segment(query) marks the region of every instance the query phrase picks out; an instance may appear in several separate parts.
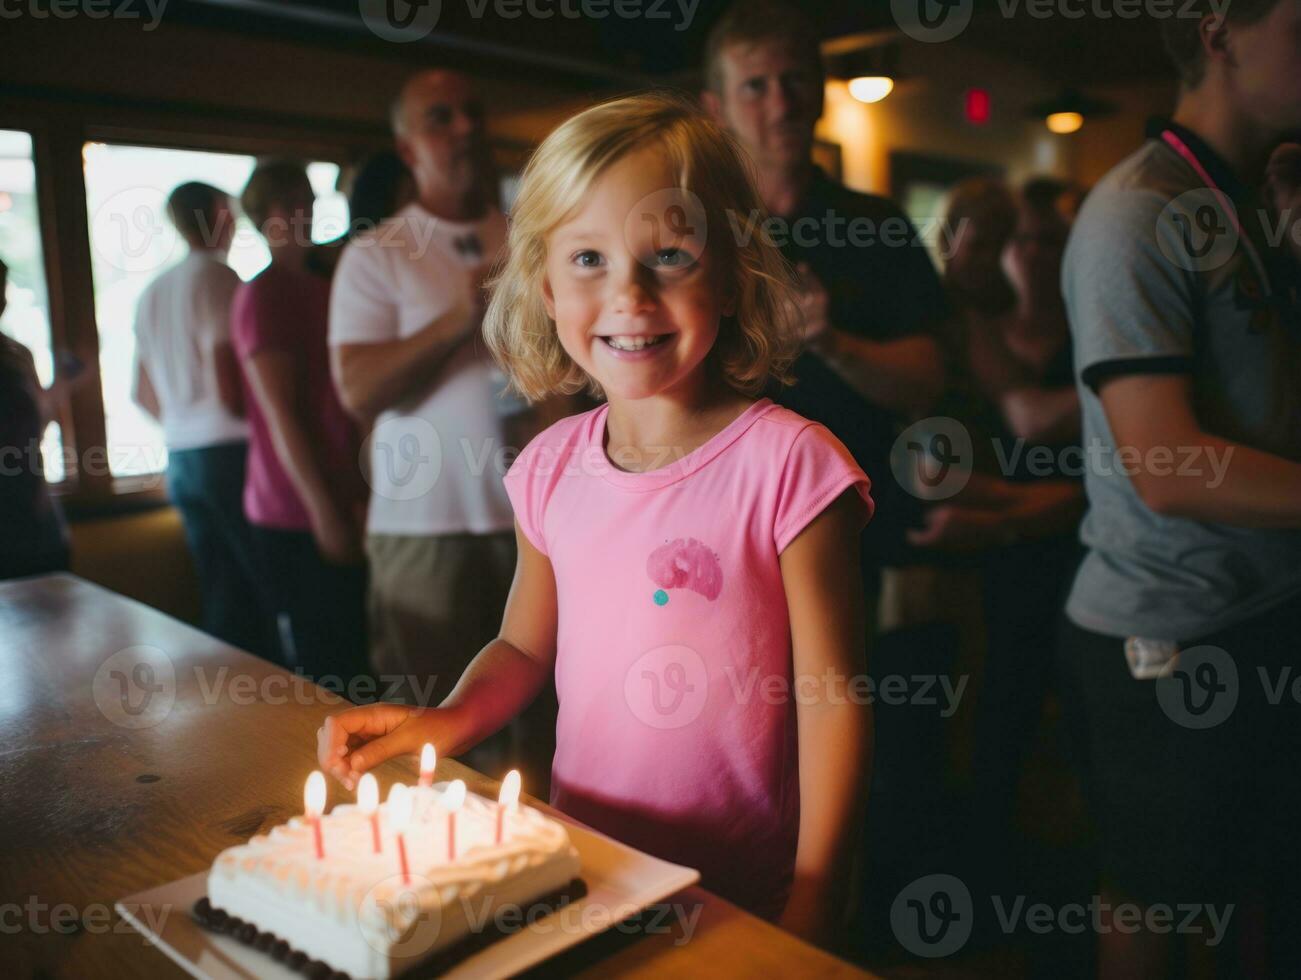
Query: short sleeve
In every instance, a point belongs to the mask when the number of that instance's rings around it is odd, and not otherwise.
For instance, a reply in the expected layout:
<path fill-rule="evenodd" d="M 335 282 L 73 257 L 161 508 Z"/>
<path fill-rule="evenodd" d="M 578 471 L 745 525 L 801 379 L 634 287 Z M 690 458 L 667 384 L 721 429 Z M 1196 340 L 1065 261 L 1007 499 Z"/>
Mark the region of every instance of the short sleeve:
<path fill-rule="evenodd" d="M 548 549 L 541 530 L 546 487 L 538 460 L 545 454 L 540 451 L 540 438 L 535 438 L 513 462 L 504 476 L 503 483 L 521 531 L 530 543 L 543 555 L 548 555 Z"/>
<path fill-rule="evenodd" d="M 1100 190 L 1087 204 L 1072 233 L 1064 261 L 1062 283 L 1076 351 L 1076 369 L 1083 382 L 1095 390 L 1100 382 L 1117 374 L 1186 372 L 1191 366 L 1194 339 L 1196 276 L 1166 256 L 1181 254 L 1182 244 L 1160 241 L 1162 235 L 1176 232 L 1176 223 L 1161 218 L 1168 201 L 1156 191 L 1138 189 Z"/>
<path fill-rule="evenodd" d="M 255 280 L 241 285 L 236 291 L 231 310 L 231 340 L 239 360 L 246 360 L 263 351 L 274 350 L 293 353 L 296 346 L 293 339 L 293 330 L 296 320 L 291 311 L 282 308 L 284 298 L 272 284 L 263 280 Z"/>
<path fill-rule="evenodd" d="M 874 511 L 874 503 L 870 495 L 870 481 L 841 442 L 822 425 L 811 422 L 799 432 L 793 441 L 782 468 L 776 503 L 774 526 L 774 541 L 779 554 L 820 514 L 849 487 L 856 489 L 862 501 L 862 525 L 867 524 Z"/>
<path fill-rule="evenodd" d="M 333 277 L 330 304 L 328 341 L 330 346 L 357 343 L 376 343 L 396 339 L 399 334 L 399 317 L 396 303 L 397 291 L 382 248 L 376 240 L 361 238 L 345 247 Z"/>

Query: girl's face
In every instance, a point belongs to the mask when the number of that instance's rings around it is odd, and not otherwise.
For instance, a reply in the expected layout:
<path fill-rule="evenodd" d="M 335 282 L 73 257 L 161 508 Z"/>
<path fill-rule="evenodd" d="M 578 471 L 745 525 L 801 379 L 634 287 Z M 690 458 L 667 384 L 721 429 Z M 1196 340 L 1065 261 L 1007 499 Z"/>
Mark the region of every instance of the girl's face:
<path fill-rule="evenodd" d="M 543 298 L 564 349 L 579 367 L 598 382 L 610 398 L 642 399 L 693 384 L 718 335 L 720 318 L 733 312 L 706 243 L 703 217 L 686 202 L 693 198 L 681 191 L 662 154 L 653 148 L 627 154 L 597 179 L 577 212 L 552 232 L 548 242 Z"/>

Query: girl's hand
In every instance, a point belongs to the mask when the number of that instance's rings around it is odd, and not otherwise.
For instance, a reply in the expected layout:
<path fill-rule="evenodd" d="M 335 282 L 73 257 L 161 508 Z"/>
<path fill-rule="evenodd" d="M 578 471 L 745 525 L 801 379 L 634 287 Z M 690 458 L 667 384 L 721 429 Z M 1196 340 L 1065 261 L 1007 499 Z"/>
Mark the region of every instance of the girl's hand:
<path fill-rule="evenodd" d="M 454 743 L 449 711 L 390 703 L 378 703 L 347 709 L 329 716 L 318 733 L 318 762 L 322 770 L 336 778 L 351 792 L 362 773 L 397 755 L 418 753 L 423 743 L 430 742 L 441 752 Z"/>

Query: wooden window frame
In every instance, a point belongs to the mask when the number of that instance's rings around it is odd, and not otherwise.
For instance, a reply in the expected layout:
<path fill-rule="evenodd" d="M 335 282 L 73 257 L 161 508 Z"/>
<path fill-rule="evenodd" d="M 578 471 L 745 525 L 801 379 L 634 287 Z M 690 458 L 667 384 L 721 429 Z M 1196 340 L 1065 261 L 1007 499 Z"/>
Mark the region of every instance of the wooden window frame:
<path fill-rule="evenodd" d="M 331 120 L 236 112 L 209 106 L 149 104 L 71 94 L 9 99 L 0 114 L 0 128 L 27 132 L 31 137 L 39 227 L 46 284 L 52 349 L 70 351 L 85 364 L 100 363 L 83 158 L 85 143 L 97 142 L 254 155 L 282 155 L 344 164 L 392 144 L 386 128 Z M 73 519 L 167 504 L 167 496 L 161 473 L 115 478 L 109 471 L 102 385 L 87 385 L 75 390 L 60 410 L 59 418 L 65 457 L 71 464 L 62 482 L 52 487 Z M 86 467 L 91 452 L 102 455 L 102 466 Z"/>

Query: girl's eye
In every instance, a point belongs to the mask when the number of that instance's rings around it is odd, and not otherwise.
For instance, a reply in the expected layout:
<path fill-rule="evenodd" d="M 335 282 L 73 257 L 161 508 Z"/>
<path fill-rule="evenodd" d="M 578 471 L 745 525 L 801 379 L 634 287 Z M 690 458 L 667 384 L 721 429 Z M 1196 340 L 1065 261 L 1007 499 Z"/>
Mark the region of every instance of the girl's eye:
<path fill-rule="evenodd" d="M 598 252 L 591 250 L 578 251 L 573 259 L 575 264 L 582 268 L 594 268 L 599 266 L 601 262 L 601 257 Z"/>
<path fill-rule="evenodd" d="M 656 254 L 656 260 L 661 267 L 672 269 L 679 269 L 690 265 L 693 259 L 689 253 L 679 248 L 660 249 Z"/>

